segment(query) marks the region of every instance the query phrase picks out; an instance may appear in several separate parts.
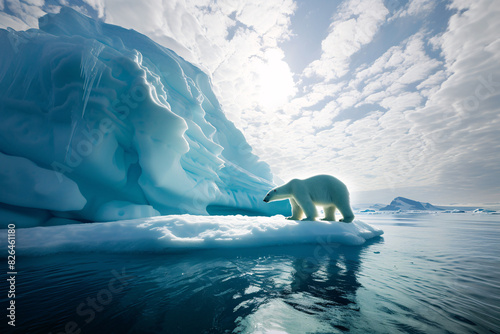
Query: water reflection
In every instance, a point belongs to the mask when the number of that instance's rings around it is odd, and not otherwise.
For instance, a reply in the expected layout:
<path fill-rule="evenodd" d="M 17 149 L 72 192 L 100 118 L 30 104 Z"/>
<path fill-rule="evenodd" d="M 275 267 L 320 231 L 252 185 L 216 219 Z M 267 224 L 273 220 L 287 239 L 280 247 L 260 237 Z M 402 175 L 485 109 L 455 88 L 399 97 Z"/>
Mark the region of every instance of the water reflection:
<path fill-rule="evenodd" d="M 309 259 L 298 258 L 293 262 L 294 272 L 291 287 L 291 292 L 306 292 L 315 297 L 321 298 L 333 305 L 346 305 L 354 303 L 353 296 L 360 285 L 357 279 L 357 273 L 359 270 L 361 249 L 357 247 L 354 249 L 338 248 L 333 252 L 320 261 L 312 261 Z"/>
<path fill-rule="evenodd" d="M 68 322 L 74 322 L 81 333 L 255 333 L 272 330 L 284 333 L 331 332 L 332 326 L 341 329 L 349 325 L 339 320 L 339 312 L 343 310 L 356 311 L 356 291 L 361 285 L 358 280 L 363 254 L 370 248 L 370 244 L 360 247 L 348 247 L 322 242 L 316 244 L 241 250 L 192 252 L 184 254 L 164 254 L 106 255 L 84 254 L 34 258 L 25 258 L 19 261 L 23 275 L 22 292 L 20 300 L 18 330 L 33 333 L 64 332 Z M 95 316 L 89 321 L 88 312 L 84 318 L 77 311 L 80 304 L 104 294 L 102 290 L 108 287 L 114 269 L 121 272 L 123 267 L 130 279 L 123 290 L 112 295 L 112 300 L 95 312 Z"/>
<path fill-rule="evenodd" d="M 251 312 L 244 318 L 236 319 L 239 324 L 236 333 L 264 333 L 268 332 L 279 333 L 328 333 L 335 329 L 342 331 L 348 331 L 353 318 L 359 310 L 356 301 L 356 291 L 361 285 L 358 278 L 364 252 L 368 251 L 371 244 L 380 242 L 384 239 L 380 238 L 362 247 L 349 247 L 320 242 L 316 245 L 305 248 L 301 254 L 295 254 L 290 260 L 290 279 L 287 286 L 266 299 L 255 311 Z M 348 322 L 344 320 L 346 313 L 350 314 Z"/>

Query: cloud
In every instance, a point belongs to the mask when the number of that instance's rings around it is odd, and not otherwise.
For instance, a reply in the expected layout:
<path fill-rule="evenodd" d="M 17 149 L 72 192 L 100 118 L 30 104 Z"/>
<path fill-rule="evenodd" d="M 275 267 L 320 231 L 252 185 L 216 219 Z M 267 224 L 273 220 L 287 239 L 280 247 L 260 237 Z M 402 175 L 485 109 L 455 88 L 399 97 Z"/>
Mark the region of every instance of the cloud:
<path fill-rule="evenodd" d="M 228 2 L 232 4 L 228 7 L 235 10 L 237 20 L 248 27 L 252 28 L 258 35 L 263 37 L 264 46 L 271 47 L 276 47 L 278 41 L 289 36 L 289 30 L 284 31 L 280 28 L 284 26 L 289 26 L 290 22 L 289 16 L 294 13 L 296 6 L 292 0 L 281 0 L 279 1 L 230 1 L 222 2 L 222 6 L 228 6 Z M 239 3 L 235 9 L 234 3 Z"/>
<path fill-rule="evenodd" d="M 404 112 L 422 107 L 430 91 L 436 90 L 445 78 L 444 74 L 432 77 L 443 65 L 441 61 L 432 58 L 427 54 L 425 43 L 428 36 L 420 31 L 392 47 L 371 63 L 349 70 L 349 75 L 337 79 L 336 83 L 329 83 L 329 77 L 318 78 L 320 81 L 305 87 L 303 94 L 295 98 L 283 108 L 285 122 L 276 126 L 285 130 L 255 138 L 257 150 L 263 159 L 270 162 L 274 170 L 284 179 L 322 173 L 331 173 L 352 181 L 353 188 L 362 183 L 362 189 L 378 189 L 386 187 L 416 186 L 424 179 L 431 183 L 430 177 L 423 177 L 417 169 L 425 157 L 423 149 L 426 142 L 416 134 L 410 133 L 412 124 L 405 116 Z M 300 169 L 290 165 L 288 158 L 280 160 L 275 158 L 278 154 L 283 157 L 292 156 L 301 163 Z M 258 150 L 270 140 L 277 149 Z M 369 105 L 361 114 L 352 114 L 357 108 Z M 336 118 L 342 114 L 347 119 L 342 121 Z"/>
<path fill-rule="evenodd" d="M 425 29 L 391 47 L 373 62 L 354 69 L 344 66 L 342 71 L 349 73 L 335 82 L 336 89 L 319 91 L 313 87 L 328 87 L 329 76 L 324 76 L 320 82 L 306 86 L 303 94 L 293 100 L 283 109 L 290 122 L 280 124 L 286 130 L 266 135 L 276 148 L 266 150 L 261 156 L 273 160 L 273 169 L 284 179 L 326 172 L 341 176 L 351 182 L 352 187 L 364 190 L 389 188 L 398 189 L 419 189 L 428 193 L 431 188 L 435 195 L 420 192 L 423 199 L 427 196 L 441 203 L 455 201 L 474 203 L 486 202 L 498 196 L 500 185 L 500 139 L 498 135 L 500 107 L 500 42 L 496 33 L 500 27 L 495 18 L 500 14 L 493 1 L 483 1 L 473 4 L 451 3 L 450 10 L 459 10 L 450 19 L 447 30 L 442 35 L 432 36 Z M 365 105 L 365 114 L 341 121 L 334 119 L 341 114 L 347 114 Z M 290 166 L 289 158 L 280 161 L 279 157 L 292 157 L 300 163 L 297 168 Z M 428 50 L 432 47 L 441 54 L 439 58 L 432 57 Z M 315 131 L 322 122 L 326 128 Z M 262 146 L 264 141 L 256 141 Z"/>
<path fill-rule="evenodd" d="M 95 10 L 99 17 L 102 17 L 104 8 L 102 2 L 98 0 L 83 0 L 83 5 L 78 6 L 67 0 L 60 0 L 56 2 L 51 2 L 47 3 L 43 0 L 26 0 L 22 1 L 14 0 L 0 0 L 0 28 L 11 28 L 20 31 L 32 28 L 38 28 L 38 19 L 48 13 L 59 13 L 61 6 L 65 6 L 70 7 L 86 15 L 89 15 L 89 9 Z M 13 14 L 7 14 L 5 11 L 6 9 Z M 89 6 L 88 8 L 85 6 L 86 2 Z M 50 3 L 58 3 L 58 5 L 52 4 Z"/>
<path fill-rule="evenodd" d="M 362 46 L 370 43 L 378 30 L 379 26 L 384 22 L 385 18 L 389 13 L 381 0 L 351 0 L 344 3 L 330 26 L 330 31 L 327 37 L 322 41 L 322 53 L 321 58 L 311 63 L 305 70 L 305 75 L 310 77 L 315 76 L 321 77 L 329 80 L 341 77 L 349 71 L 349 61 L 351 56 L 361 49 Z"/>
<path fill-rule="evenodd" d="M 416 87 L 420 92 L 422 96 L 427 97 L 428 97 L 434 94 L 439 90 L 441 83 L 445 81 L 446 79 L 446 71 L 442 70 L 440 70 L 435 73 L 428 76 L 428 78 L 423 81 L 418 85 Z"/>
<path fill-rule="evenodd" d="M 6 6 L 15 15 L 8 15 L 4 13 L 1 13 L 2 20 L 1 26 L 6 27 L 11 27 L 16 29 L 20 29 L 24 30 L 30 27 L 38 27 L 38 18 L 46 14 L 46 12 L 39 7 L 45 3 L 42 1 L 34 0 L 30 1 L 22 2 L 14 0 L 5 0 L 7 1 L 2 1 L 1 10 L 4 10 Z"/>
<path fill-rule="evenodd" d="M 97 16 L 100 18 L 102 18 L 104 16 L 105 4 L 104 0 L 81 0 L 86 3 L 97 12 Z M 64 0 L 59 2 L 61 2 L 62 5 L 63 3 L 63 1 L 68 2 L 63 5 L 70 6 L 71 6 L 70 0 Z"/>
<path fill-rule="evenodd" d="M 413 122 L 412 130 L 426 140 L 428 150 L 427 163 L 433 165 L 439 178 L 437 184 L 460 193 L 466 198 L 476 202 L 487 201 L 498 196 L 500 187 L 500 139 L 498 132 L 500 121 L 500 73 L 498 66 L 500 59 L 500 45 L 497 34 L 500 28 L 497 18 L 500 12 L 494 1 L 479 1 L 467 4 L 457 0 L 449 7 L 461 10 L 450 19 L 448 30 L 439 38 L 439 45 L 446 62 L 447 78 L 429 99 L 424 107 L 408 114 L 409 119 Z"/>
<path fill-rule="evenodd" d="M 30 28 L 31 27 L 22 20 L 14 16 L 9 15 L 2 12 L 0 12 L 0 28 L 6 29 L 7 28 L 11 28 L 19 31 L 20 30 L 25 30 Z"/>
<path fill-rule="evenodd" d="M 427 55 L 425 48 L 425 40 L 427 36 L 421 33 L 418 33 L 405 40 L 401 45 L 392 47 L 374 62 L 372 66 L 361 70 L 357 72 L 352 84 L 355 86 L 364 86 L 363 91 L 363 98 L 367 98 L 371 102 L 382 100 L 379 98 L 375 99 L 369 96 L 383 90 L 385 95 L 402 93 L 407 89 L 408 85 L 418 83 L 428 79 L 442 64 L 441 61 L 434 59 Z M 427 84 L 419 87 L 429 89 L 432 82 L 427 80 Z M 434 78 L 434 85 L 439 84 L 438 79 L 443 77 L 438 76 Z"/>
<path fill-rule="evenodd" d="M 393 18 L 402 18 L 410 16 L 416 16 L 425 14 L 430 12 L 436 7 L 436 2 L 432 0 L 410 0 L 407 5 L 396 13 Z"/>

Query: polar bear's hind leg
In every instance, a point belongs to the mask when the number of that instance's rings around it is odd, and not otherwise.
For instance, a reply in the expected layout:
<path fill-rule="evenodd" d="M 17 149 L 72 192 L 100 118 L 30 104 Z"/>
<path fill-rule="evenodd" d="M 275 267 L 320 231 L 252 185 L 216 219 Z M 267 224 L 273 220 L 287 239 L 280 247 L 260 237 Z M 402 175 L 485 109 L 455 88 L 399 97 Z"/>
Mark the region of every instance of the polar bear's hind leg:
<path fill-rule="evenodd" d="M 343 218 L 338 221 L 342 222 L 349 223 L 353 221 L 355 216 L 354 215 L 348 202 L 340 207 L 339 206 L 339 211 L 340 211 L 343 217 Z"/>
<path fill-rule="evenodd" d="M 335 221 L 335 213 L 336 207 L 333 205 L 329 206 L 326 206 L 323 208 L 325 213 L 325 217 L 321 220 L 328 221 Z"/>

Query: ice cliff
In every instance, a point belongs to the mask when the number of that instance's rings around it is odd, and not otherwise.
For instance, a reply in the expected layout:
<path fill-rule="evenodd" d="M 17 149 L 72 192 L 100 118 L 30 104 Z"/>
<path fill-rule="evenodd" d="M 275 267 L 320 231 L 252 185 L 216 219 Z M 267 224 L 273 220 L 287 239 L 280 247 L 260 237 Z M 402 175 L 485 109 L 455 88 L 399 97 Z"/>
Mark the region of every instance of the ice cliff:
<path fill-rule="evenodd" d="M 129 219 L 168 214 L 288 214 L 288 202 L 266 204 L 261 200 L 273 185 L 271 172 L 267 164 L 258 160 L 242 134 L 225 116 L 212 90 L 209 76 L 174 53 L 135 31 L 96 21 L 64 7 L 59 14 L 49 14 L 40 19 L 39 28 L 26 31 L 0 30 L 0 226 L 4 227 L 11 221 L 23 226 L 54 225 L 78 221 L 104 221 Z"/>

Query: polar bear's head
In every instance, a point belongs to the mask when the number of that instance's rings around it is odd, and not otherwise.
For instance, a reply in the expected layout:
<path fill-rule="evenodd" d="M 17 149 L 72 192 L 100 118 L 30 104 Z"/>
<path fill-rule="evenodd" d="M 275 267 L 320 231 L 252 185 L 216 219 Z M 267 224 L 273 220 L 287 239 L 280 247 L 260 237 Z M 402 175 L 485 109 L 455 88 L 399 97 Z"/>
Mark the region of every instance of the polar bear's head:
<path fill-rule="evenodd" d="M 290 194 L 283 188 L 285 187 L 276 187 L 268 192 L 264 199 L 264 202 L 271 202 L 273 201 L 286 199 L 290 197 Z"/>

